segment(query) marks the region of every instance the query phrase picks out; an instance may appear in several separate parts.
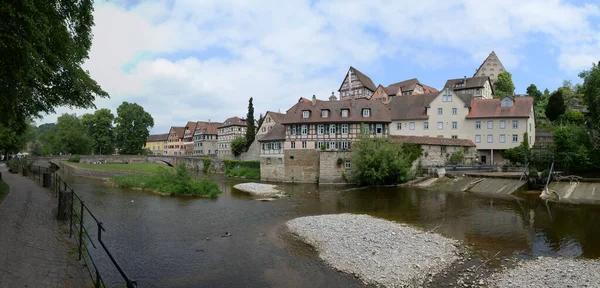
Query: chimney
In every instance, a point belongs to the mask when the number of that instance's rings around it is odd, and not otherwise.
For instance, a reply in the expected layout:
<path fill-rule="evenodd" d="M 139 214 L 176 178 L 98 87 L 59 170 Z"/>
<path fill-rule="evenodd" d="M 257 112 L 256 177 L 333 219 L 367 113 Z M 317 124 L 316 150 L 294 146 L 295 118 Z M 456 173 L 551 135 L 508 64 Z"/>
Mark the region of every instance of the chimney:
<path fill-rule="evenodd" d="M 330 97 L 329 96 L 329 101 L 336 101 L 337 99 L 335 95 L 334 96 L 334 92 L 333 91 Z"/>
<path fill-rule="evenodd" d="M 315 95 L 313 95 L 312 98 L 312 105 L 315 106 L 316 104 L 316 102 L 317 100 Z"/>

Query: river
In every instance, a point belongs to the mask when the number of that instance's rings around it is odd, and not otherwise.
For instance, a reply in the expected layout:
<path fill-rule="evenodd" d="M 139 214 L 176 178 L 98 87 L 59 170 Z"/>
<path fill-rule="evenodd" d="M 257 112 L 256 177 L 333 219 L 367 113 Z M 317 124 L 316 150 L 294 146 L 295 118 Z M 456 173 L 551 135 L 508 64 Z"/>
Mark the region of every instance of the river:
<path fill-rule="evenodd" d="M 526 258 L 538 255 L 569 257 L 600 258 L 600 207 L 550 203 L 546 203 L 534 197 L 501 200 L 459 193 L 436 192 L 400 187 L 358 189 L 336 186 L 321 186 L 309 184 L 284 184 L 279 187 L 294 196 L 270 202 L 255 201 L 248 195 L 231 187 L 243 181 L 214 176 L 224 193 L 217 199 L 204 199 L 160 196 L 136 190 L 113 188 L 101 181 L 87 178 L 67 177 L 68 181 L 106 227 L 103 238 L 129 276 L 138 282 L 139 287 L 362 287 L 361 283 L 352 276 L 340 273 L 324 264 L 313 249 L 291 237 L 286 231 L 284 225 L 287 220 L 302 216 L 337 213 L 361 213 L 421 227 L 462 241 L 483 255 L 499 253 L 500 257 Z M 116 270 L 105 275 L 110 284 L 118 284 Z M 231 237 L 222 237 L 228 231 Z"/>

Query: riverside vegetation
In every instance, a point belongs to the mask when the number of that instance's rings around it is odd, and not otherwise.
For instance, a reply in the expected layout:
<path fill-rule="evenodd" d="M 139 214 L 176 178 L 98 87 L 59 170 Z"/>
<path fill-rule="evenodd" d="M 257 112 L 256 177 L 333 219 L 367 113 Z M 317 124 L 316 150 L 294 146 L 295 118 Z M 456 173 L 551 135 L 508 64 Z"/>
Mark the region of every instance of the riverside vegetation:
<path fill-rule="evenodd" d="M 247 161 L 229 160 L 225 160 L 224 162 L 226 170 L 225 172 L 226 176 L 242 178 L 256 180 L 260 180 L 260 161 Z"/>
<path fill-rule="evenodd" d="M 8 188 L 9 188 L 7 184 L 1 180 L 0 181 L 0 201 L 1 203 L 4 197 L 8 192 Z"/>
<path fill-rule="evenodd" d="M 216 183 L 206 178 L 199 180 L 194 179 L 183 163 L 178 165 L 175 169 L 164 167 L 160 167 L 150 174 L 135 174 L 123 175 L 110 178 L 109 181 L 119 188 L 139 188 L 143 190 L 149 190 L 172 195 L 209 197 L 213 198 L 218 196 L 222 192 Z"/>

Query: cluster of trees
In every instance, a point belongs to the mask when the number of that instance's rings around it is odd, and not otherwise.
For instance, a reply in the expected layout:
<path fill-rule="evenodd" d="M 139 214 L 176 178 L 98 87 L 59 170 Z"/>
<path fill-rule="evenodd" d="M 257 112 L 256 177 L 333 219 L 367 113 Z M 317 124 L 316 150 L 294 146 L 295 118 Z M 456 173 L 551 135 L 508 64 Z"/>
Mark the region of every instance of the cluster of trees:
<path fill-rule="evenodd" d="M 534 98 L 534 106 L 537 130 L 549 130 L 553 132 L 553 147 L 556 167 L 561 170 L 574 171 L 593 170 L 600 165 L 600 67 L 594 63 L 591 69 L 583 71 L 579 75 L 583 80 L 582 84 L 573 84 L 569 81 L 564 81 L 562 85 L 551 93 L 546 89 L 542 94 L 533 83 L 527 89 L 527 94 Z M 520 146 L 505 151 L 504 156 L 514 164 L 523 164 L 528 161 L 540 170 L 549 169 L 551 161 L 551 151 L 541 150 L 529 150 L 526 135 L 523 142 Z M 578 109 L 569 109 L 578 106 L 587 107 L 588 113 L 584 114 Z M 546 157 L 535 157 L 527 159 L 528 155 Z"/>
<path fill-rule="evenodd" d="M 247 151 L 255 140 L 258 129 L 262 124 L 264 120 L 264 117 L 261 113 L 257 122 L 254 119 L 254 113 L 253 100 L 252 96 L 249 100 L 248 110 L 246 120 L 247 126 L 246 133 L 244 137 L 240 136 L 232 140 L 231 145 L 232 154 L 237 157 L 242 153 Z"/>
<path fill-rule="evenodd" d="M 0 6 L 0 83 L 0 150 L 4 155 L 17 152 L 38 133 L 30 123 L 42 113 L 53 113 L 56 107 L 65 106 L 84 108 L 95 108 L 93 101 L 98 97 L 108 97 L 107 93 L 90 76 L 81 66 L 87 58 L 92 41 L 93 13 L 93 1 L 67 1 L 52 1 L 5 1 Z"/>
<path fill-rule="evenodd" d="M 130 154 L 134 155 L 144 153 L 144 146 L 149 134 L 149 130 L 154 124 L 152 116 L 137 104 L 124 102 L 117 108 L 117 117 L 115 117 L 109 109 L 100 109 L 91 114 L 85 114 L 81 117 L 71 114 L 64 114 L 58 118 L 56 124 L 44 124 L 37 129 L 39 134 L 32 143 L 30 152 L 34 155 L 81 154 L 113 154 L 118 147 L 120 154 Z"/>

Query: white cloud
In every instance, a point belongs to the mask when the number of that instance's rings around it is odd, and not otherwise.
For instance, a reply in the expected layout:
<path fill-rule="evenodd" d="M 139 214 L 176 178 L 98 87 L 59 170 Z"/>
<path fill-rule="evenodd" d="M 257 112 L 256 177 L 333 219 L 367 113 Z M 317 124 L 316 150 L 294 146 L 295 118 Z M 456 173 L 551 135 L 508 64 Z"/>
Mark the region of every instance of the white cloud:
<path fill-rule="evenodd" d="M 127 8 L 114 1 L 96 1 L 93 47 L 85 67 L 112 97 L 95 102 L 100 107 L 115 109 L 122 101 L 137 102 L 155 117 L 155 133 L 166 132 L 171 125 L 181 125 L 188 120 L 207 120 L 218 121 L 234 115 L 245 116 L 248 97 L 255 97 L 255 115 L 266 110 L 287 110 L 300 96 L 327 98 L 338 86 L 349 64 L 360 67 L 370 66 L 382 59 L 402 57 L 407 67 L 418 65 L 433 70 L 454 65 L 458 59 L 472 62 L 474 68 L 494 49 L 508 69 L 517 69 L 524 59 L 523 52 L 535 44 L 533 38 L 543 37 L 553 46 L 538 48 L 556 51 L 556 62 L 563 71 L 580 71 L 599 58 L 600 35 L 593 23 L 599 15 L 598 6 L 590 5 L 576 6 L 560 0 L 472 0 L 450 1 L 422 0 L 417 3 L 410 1 L 286 1 L 188 0 L 184 1 L 150 0 Z M 57 115 L 48 115 L 43 121 L 54 121 Z M 448 75 L 449 79 L 463 75 Z M 61 108 L 58 113 L 70 110 Z M 446 51 L 458 51 L 460 55 Z"/>

